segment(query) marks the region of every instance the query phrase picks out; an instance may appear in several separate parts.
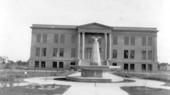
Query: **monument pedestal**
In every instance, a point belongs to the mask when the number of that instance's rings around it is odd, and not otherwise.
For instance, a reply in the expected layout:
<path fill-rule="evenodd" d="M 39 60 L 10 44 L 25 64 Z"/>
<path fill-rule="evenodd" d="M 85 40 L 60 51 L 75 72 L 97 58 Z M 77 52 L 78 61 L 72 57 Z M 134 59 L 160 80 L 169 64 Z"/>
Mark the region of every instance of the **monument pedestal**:
<path fill-rule="evenodd" d="M 96 70 L 90 69 L 92 70 L 88 69 L 81 69 L 81 77 L 102 77 L 102 75 L 103 71 L 101 70 Z"/>

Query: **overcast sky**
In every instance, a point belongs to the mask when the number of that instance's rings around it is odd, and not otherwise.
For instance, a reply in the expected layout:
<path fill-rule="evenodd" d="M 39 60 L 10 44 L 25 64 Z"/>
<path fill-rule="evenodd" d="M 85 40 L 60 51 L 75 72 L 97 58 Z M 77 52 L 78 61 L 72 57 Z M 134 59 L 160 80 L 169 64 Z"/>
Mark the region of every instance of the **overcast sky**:
<path fill-rule="evenodd" d="M 96 22 L 110 26 L 114 26 L 147 27 L 155 27 L 159 29 L 158 38 L 158 62 L 170 62 L 170 44 L 169 29 L 170 25 L 169 23 L 170 19 L 170 15 L 168 14 L 170 10 L 169 4 L 170 4 L 169 0 L 0 0 L 0 56 L 8 56 L 12 60 L 16 61 L 17 60 L 24 60 L 24 61 L 28 60 L 30 55 L 31 39 L 31 31 L 30 26 L 33 24 L 52 24 L 75 25 L 80 25 L 89 23 Z"/>

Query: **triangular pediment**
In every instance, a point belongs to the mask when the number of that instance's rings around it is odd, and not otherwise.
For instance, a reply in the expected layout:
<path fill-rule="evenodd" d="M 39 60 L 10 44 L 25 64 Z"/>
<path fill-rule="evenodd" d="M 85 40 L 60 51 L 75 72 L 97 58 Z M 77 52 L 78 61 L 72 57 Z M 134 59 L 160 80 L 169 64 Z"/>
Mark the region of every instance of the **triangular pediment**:
<path fill-rule="evenodd" d="M 77 27 L 79 28 L 83 28 L 96 29 L 110 29 L 111 27 L 101 24 L 97 23 L 88 23 L 90 24 L 87 24 L 83 25 Z"/>

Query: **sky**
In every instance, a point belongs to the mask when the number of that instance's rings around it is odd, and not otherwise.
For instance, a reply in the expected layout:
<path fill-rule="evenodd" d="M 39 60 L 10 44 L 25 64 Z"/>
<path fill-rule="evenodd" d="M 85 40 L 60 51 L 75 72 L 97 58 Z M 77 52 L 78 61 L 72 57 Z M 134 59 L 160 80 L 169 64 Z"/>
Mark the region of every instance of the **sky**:
<path fill-rule="evenodd" d="M 77 25 L 81 25 L 89 23 L 96 22 L 110 26 L 118 26 L 141 27 L 155 27 L 159 30 L 158 34 L 158 62 L 166 62 L 170 63 L 170 40 L 169 33 L 170 29 L 169 28 L 170 16 L 169 12 L 170 6 L 170 0 L 0 0 L 0 56 L 7 56 L 11 60 L 15 61 L 20 60 L 27 61 L 30 55 L 31 39 L 31 30 L 30 28 L 32 24 L 42 24 Z"/>

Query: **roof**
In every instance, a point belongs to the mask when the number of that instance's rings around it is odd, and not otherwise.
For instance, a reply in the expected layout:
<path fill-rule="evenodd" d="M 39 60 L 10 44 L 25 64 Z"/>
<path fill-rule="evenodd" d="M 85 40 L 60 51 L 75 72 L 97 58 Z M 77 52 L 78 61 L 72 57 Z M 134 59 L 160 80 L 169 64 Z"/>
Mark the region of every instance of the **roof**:
<path fill-rule="evenodd" d="M 56 25 L 42 24 L 34 24 L 30 27 L 33 29 L 45 29 L 43 28 L 48 29 L 71 29 L 84 28 L 88 26 L 93 25 L 94 27 L 94 25 L 105 28 L 108 28 L 112 30 L 116 30 L 127 31 L 147 31 L 158 32 L 157 28 L 153 27 L 121 27 L 109 26 L 101 24 L 94 22 L 95 23 L 91 23 L 82 25 Z"/>

